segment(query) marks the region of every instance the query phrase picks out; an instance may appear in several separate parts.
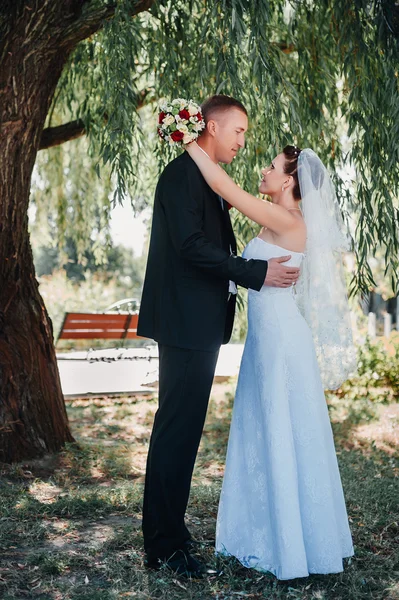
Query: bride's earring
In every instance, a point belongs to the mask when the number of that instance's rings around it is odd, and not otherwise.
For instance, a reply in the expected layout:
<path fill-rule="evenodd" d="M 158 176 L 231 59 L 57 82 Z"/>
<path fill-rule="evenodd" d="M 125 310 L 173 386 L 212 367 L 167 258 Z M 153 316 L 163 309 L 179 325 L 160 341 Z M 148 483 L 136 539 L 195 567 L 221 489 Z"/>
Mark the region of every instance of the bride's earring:
<path fill-rule="evenodd" d="M 283 192 L 285 190 L 284 185 L 283 185 L 281 189 Z"/>

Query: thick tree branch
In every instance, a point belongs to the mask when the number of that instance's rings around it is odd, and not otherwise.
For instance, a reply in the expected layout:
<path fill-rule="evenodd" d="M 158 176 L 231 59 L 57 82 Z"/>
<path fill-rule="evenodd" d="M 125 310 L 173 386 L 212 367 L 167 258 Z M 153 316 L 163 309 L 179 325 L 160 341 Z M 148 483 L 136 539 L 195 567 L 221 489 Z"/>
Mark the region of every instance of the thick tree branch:
<path fill-rule="evenodd" d="M 87 9 L 83 11 L 79 18 L 63 29 L 61 37 L 61 43 L 69 48 L 73 48 L 81 41 L 89 37 L 104 27 L 105 22 L 114 16 L 117 6 L 117 2 L 112 2 L 103 6 L 90 9 L 90 4 Z M 131 16 L 135 16 L 141 12 L 146 11 L 154 4 L 155 0 L 132 0 Z"/>
<path fill-rule="evenodd" d="M 297 50 L 293 44 L 286 45 L 288 44 L 281 42 L 279 43 L 275 43 L 275 44 L 283 53 L 288 54 L 292 53 L 293 52 Z"/>
<path fill-rule="evenodd" d="M 50 148 L 81 137 L 87 133 L 82 119 L 79 119 L 57 126 L 45 128 L 42 133 L 39 150 Z M 137 99 L 136 110 L 138 110 L 144 106 L 148 97 L 151 97 L 151 90 L 146 89 L 137 94 Z M 107 115 L 104 115 L 104 120 L 107 121 Z"/>
<path fill-rule="evenodd" d="M 58 126 L 50 127 L 43 130 L 39 147 L 39 150 L 45 149 L 62 144 L 68 141 L 79 138 L 86 133 L 83 121 L 80 119 Z"/>

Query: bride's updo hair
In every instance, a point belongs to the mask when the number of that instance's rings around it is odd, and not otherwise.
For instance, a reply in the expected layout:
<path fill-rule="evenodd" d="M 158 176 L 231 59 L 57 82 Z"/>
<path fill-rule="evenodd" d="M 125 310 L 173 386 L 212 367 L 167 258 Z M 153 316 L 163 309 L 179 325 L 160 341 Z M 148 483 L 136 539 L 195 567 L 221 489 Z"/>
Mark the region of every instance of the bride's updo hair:
<path fill-rule="evenodd" d="M 301 200 L 301 195 L 299 182 L 298 175 L 298 160 L 301 150 L 298 146 L 287 145 L 283 150 L 285 161 L 284 172 L 292 176 L 295 183 L 293 191 L 293 195 L 295 200 Z"/>

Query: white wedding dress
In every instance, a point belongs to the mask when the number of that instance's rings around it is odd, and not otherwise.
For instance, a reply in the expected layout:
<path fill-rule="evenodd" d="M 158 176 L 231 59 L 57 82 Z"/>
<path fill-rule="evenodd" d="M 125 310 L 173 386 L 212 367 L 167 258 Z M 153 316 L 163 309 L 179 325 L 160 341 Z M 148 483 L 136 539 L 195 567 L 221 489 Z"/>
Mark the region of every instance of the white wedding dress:
<path fill-rule="evenodd" d="M 264 286 L 260 292 L 248 290 L 248 332 L 239 375 L 229 438 L 225 472 L 217 520 L 216 553 L 235 556 L 245 566 L 272 573 L 280 580 L 307 576 L 311 573 L 323 574 L 342 572 L 343 558 L 353 555 L 353 548 L 327 407 L 310 329 L 296 306 L 294 288 L 275 288 Z M 243 252 L 245 258 L 267 259 L 289 254 L 293 257 L 287 265 L 300 266 L 304 254 L 288 250 L 254 237 Z"/>

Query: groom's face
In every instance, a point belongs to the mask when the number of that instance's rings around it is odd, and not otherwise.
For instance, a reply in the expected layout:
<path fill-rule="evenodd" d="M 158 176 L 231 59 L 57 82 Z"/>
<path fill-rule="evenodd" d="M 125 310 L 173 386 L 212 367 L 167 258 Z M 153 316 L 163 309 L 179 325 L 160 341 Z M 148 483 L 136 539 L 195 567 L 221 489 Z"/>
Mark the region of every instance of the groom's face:
<path fill-rule="evenodd" d="M 240 148 L 244 148 L 245 144 L 245 134 L 248 128 L 248 119 L 245 113 L 235 107 L 231 109 L 215 114 L 214 118 L 210 120 L 209 124 L 213 133 L 213 137 L 215 146 L 215 154 L 217 161 L 226 164 L 230 164 L 237 154 Z"/>

